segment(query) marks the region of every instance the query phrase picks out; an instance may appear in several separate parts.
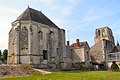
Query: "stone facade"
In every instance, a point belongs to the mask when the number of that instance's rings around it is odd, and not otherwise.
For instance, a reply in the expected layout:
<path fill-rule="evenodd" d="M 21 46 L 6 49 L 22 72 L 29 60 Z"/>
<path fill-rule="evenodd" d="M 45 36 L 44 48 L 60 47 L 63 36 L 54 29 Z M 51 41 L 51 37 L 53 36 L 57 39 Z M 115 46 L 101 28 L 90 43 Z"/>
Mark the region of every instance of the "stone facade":
<path fill-rule="evenodd" d="M 100 28 L 97 28 L 95 32 L 95 35 L 94 40 L 95 44 L 104 39 L 107 40 L 109 40 L 113 45 L 114 43 L 114 37 L 112 31 L 109 27 L 104 27 Z"/>
<path fill-rule="evenodd" d="M 89 54 L 90 48 L 87 42 L 76 42 L 76 43 L 71 45 L 72 51 L 71 49 L 72 56 L 72 58 L 73 62 L 72 60 L 73 63 L 80 62 L 86 62 L 90 61 L 90 52 Z M 77 45 L 78 43 L 78 47 Z"/>
<path fill-rule="evenodd" d="M 76 65 L 77 67 L 78 63 L 80 65 L 81 63 L 81 66 L 83 62 L 84 64 L 84 66 L 89 67 L 90 67 L 89 63 L 90 65 L 90 48 L 87 42 L 86 41 L 84 42 L 79 42 L 79 39 L 76 39 L 76 43 L 74 43 L 70 45 L 69 44 L 68 42 L 66 48 L 67 57 L 66 58 L 67 68 L 74 67 L 72 68 L 77 68 L 73 66 Z"/>
<path fill-rule="evenodd" d="M 110 68 L 112 64 L 113 60 L 114 62 L 115 60 L 118 65 L 120 69 L 120 45 L 117 45 L 117 47 L 116 45 L 108 55 L 108 67 Z"/>
<path fill-rule="evenodd" d="M 12 28 L 9 33 L 9 47 L 8 52 L 9 50 L 8 59 L 8 64 L 27 64 L 33 66 L 31 67 L 44 68 L 52 68 L 57 69 L 55 68 L 61 69 L 59 68 L 64 68 L 64 62 L 63 60 L 65 56 L 66 58 L 65 37 L 65 30 L 58 27 L 43 14 L 42 13 L 38 11 L 28 7 L 17 19 L 17 20 L 12 23 Z"/>
<path fill-rule="evenodd" d="M 94 36 L 95 43 L 90 49 L 91 60 L 92 64 L 96 64 L 94 65 L 98 64 L 97 65 L 101 64 L 105 64 L 105 66 L 107 66 L 108 60 L 108 56 L 109 52 L 113 49 L 115 45 L 114 42 L 114 38 L 112 32 L 112 30 L 111 29 L 107 27 L 102 27 L 104 28 L 100 28 L 96 29 L 95 34 L 95 38 Z"/>

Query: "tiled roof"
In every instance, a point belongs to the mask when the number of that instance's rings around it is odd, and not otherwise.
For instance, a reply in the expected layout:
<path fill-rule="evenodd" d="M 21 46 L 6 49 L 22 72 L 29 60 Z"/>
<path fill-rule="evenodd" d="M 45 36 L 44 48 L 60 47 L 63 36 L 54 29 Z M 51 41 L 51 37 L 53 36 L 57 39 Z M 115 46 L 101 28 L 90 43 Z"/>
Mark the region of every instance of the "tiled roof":
<path fill-rule="evenodd" d="M 49 19 L 41 12 L 36 10 L 29 7 L 16 19 L 16 21 L 27 20 L 35 21 L 40 23 L 45 24 L 51 27 L 58 28 L 53 22 Z"/>
<path fill-rule="evenodd" d="M 120 52 L 120 46 L 115 46 L 110 53 L 119 52 Z"/>

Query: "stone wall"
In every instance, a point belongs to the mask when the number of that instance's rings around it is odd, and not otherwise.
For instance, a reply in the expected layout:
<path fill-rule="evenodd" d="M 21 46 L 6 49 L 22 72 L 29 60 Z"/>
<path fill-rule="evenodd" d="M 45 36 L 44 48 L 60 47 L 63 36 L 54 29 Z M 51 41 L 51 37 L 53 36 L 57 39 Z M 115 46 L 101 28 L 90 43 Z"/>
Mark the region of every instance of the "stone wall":
<path fill-rule="evenodd" d="M 99 41 L 101 42 L 95 44 L 95 45 L 91 47 L 90 51 L 91 59 L 92 62 L 96 62 L 100 63 L 101 61 L 105 61 L 103 52 L 103 48 L 102 44 L 103 46 L 103 41 Z"/>
<path fill-rule="evenodd" d="M 73 59 L 72 57 L 73 63 L 76 62 L 84 62 L 84 49 L 82 48 L 83 49 L 77 48 L 79 49 L 72 49 L 72 53 Z"/>

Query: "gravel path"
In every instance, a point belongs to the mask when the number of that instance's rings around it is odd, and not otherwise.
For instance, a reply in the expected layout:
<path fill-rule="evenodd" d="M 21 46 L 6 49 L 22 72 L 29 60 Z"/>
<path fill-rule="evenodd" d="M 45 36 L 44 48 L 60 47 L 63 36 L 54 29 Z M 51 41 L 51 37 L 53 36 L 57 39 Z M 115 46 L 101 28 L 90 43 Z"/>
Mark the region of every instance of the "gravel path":
<path fill-rule="evenodd" d="M 51 74 L 53 72 L 45 71 L 47 70 L 37 69 L 33 69 L 37 71 L 38 71 L 43 74 Z"/>

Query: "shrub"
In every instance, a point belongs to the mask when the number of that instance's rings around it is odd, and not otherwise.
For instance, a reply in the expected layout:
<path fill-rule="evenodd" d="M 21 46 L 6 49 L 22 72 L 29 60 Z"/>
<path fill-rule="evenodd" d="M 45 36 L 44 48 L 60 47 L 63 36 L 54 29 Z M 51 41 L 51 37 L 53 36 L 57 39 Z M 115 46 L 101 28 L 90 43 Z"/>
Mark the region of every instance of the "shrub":
<path fill-rule="evenodd" d="M 24 64 L 20 64 L 19 66 L 25 69 L 31 69 L 32 67 L 30 65 Z"/>
<path fill-rule="evenodd" d="M 111 66 L 111 70 L 118 70 L 119 68 L 117 64 L 116 65 L 116 61 L 113 61 Z"/>

